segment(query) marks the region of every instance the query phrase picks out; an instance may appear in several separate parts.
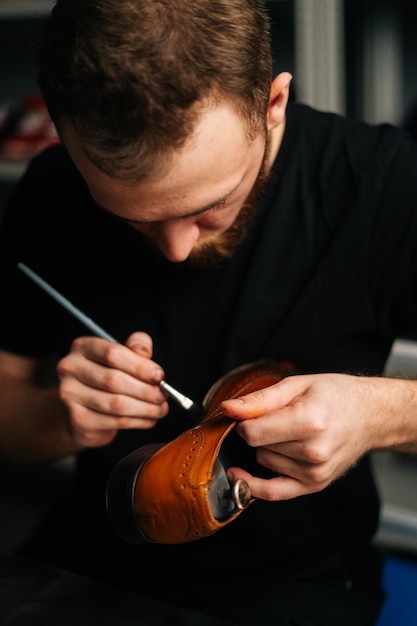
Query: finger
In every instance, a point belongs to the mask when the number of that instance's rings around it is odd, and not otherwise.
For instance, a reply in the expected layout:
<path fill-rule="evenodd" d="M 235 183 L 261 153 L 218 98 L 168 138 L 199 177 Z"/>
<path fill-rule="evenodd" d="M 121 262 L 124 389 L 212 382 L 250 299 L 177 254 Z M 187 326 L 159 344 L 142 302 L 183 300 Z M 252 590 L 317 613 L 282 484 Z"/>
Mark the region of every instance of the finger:
<path fill-rule="evenodd" d="M 253 497 L 269 501 L 278 501 L 292 499 L 312 492 L 306 485 L 291 477 L 282 475 L 269 479 L 265 479 L 256 477 L 240 468 L 236 467 L 230 467 L 227 472 L 228 479 L 233 482 L 239 479 L 245 480 L 249 486 L 250 492 Z"/>
<path fill-rule="evenodd" d="M 293 444 L 289 452 L 290 457 L 297 446 L 299 451 L 303 450 L 305 454 L 319 455 L 327 453 L 325 448 L 320 449 L 326 440 L 325 435 L 329 425 L 329 417 L 325 408 L 320 405 L 314 404 L 306 405 L 301 397 L 297 402 L 261 416 L 256 419 L 247 419 L 239 422 L 236 427 L 237 431 L 250 447 L 268 446 L 275 444 L 281 446 L 285 444 Z M 314 446 L 301 446 L 307 442 L 315 440 Z M 300 456 L 300 458 L 310 458 L 307 456 Z"/>
<path fill-rule="evenodd" d="M 237 420 L 242 420 L 256 418 L 260 416 L 285 407 L 290 404 L 295 402 L 300 395 L 305 392 L 309 385 L 309 376 L 290 376 L 271 386 L 270 386 L 233 399 L 224 400 L 221 404 L 222 411 L 228 416 Z"/>
<path fill-rule="evenodd" d="M 164 400 L 160 402 L 150 402 L 140 397 L 135 397 L 121 393 L 114 393 L 105 391 L 85 385 L 71 377 L 63 380 L 59 388 L 60 397 L 68 406 L 72 403 L 86 407 L 90 410 L 102 414 L 117 417 L 126 417 L 158 419 L 165 416 L 168 410 L 168 403 Z"/>
<path fill-rule="evenodd" d="M 64 359 L 58 364 L 57 369 L 58 374 L 62 382 L 67 378 L 74 378 L 81 383 L 86 386 L 117 394 L 124 394 L 150 403 L 159 404 L 163 403 L 166 399 L 166 395 L 157 384 L 150 384 L 136 378 L 125 372 L 96 363 L 92 364 L 84 358 L 73 356 L 70 358 Z"/>
<path fill-rule="evenodd" d="M 138 354 L 126 346 L 98 338 L 76 338 L 72 345 L 72 351 L 83 354 L 88 359 L 115 369 L 123 371 L 134 377 L 149 383 L 159 383 L 164 377 L 164 370 L 157 364 L 148 358 Z"/>
<path fill-rule="evenodd" d="M 274 461 L 276 457 L 281 457 L 284 459 L 291 459 L 296 463 L 304 463 L 312 465 L 322 465 L 329 464 L 337 451 L 332 447 L 324 442 L 316 440 L 312 440 L 307 442 L 301 441 L 291 441 L 280 443 L 267 444 L 257 447 L 257 451 L 262 457 L 265 464 Z"/>
<path fill-rule="evenodd" d="M 331 460 L 320 462 L 310 462 L 303 459 L 301 454 L 298 454 L 298 449 L 296 456 L 292 456 L 281 453 L 274 452 L 265 448 L 257 448 L 256 458 L 259 464 L 277 474 L 293 478 L 306 486 L 315 490 L 320 490 L 329 484 L 333 479 L 336 468 L 336 464 Z"/>
<path fill-rule="evenodd" d="M 71 419 L 69 422 L 69 428 L 75 441 L 83 447 L 99 447 L 110 444 L 121 429 L 149 429 L 156 425 L 158 420 L 154 420 L 145 418 L 115 418 L 94 412 L 81 405 L 76 405 L 71 412 Z"/>
<path fill-rule="evenodd" d="M 250 447 L 257 448 L 261 446 L 270 446 L 274 445 L 279 446 L 296 442 L 305 442 L 307 428 L 306 430 L 303 420 L 298 418 L 292 406 L 281 410 L 276 414 L 272 415 L 268 414 L 256 419 L 249 419 L 239 422 L 236 426 L 236 431 L 245 441 Z M 274 450 L 281 450 L 282 448 L 275 447 Z"/>
<path fill-rule="evenodd" d="M 137 416 L 133 417 L 123 416 L 116 417 L 90 410 L 87 406 L 77 405 L 72 412 L 71 427 L 73 431 L 82 432 L 84 438 L 88 438 L 92 440 L 106 439 L 110 441 L 114 438 L 119 430 L 138 429 L 152 429 L 164 415 L 157 419 L 154 419 L 149 416 Z"/>

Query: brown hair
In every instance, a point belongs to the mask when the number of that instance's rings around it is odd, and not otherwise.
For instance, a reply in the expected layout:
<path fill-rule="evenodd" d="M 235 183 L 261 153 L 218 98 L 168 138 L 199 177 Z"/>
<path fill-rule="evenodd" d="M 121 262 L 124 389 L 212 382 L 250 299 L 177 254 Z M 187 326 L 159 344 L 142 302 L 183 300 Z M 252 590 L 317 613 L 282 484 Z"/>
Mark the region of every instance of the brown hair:
<path fill-rule="evenodd" d="M 172 152 L 182 146 L 193 129 L 204 102 L 230 101 L 247 122 L 249 136 L 265 131 L 265 121 L 272 75 L 272 67 L 268 16 L 262 0 L 58 0 L 46 22 L 38 56 L 40 89 L 59 132 L 63 130 L 67 122 L 74 128 L 89 159 L 104 172 L 127 181 L 161 174 Z"/>

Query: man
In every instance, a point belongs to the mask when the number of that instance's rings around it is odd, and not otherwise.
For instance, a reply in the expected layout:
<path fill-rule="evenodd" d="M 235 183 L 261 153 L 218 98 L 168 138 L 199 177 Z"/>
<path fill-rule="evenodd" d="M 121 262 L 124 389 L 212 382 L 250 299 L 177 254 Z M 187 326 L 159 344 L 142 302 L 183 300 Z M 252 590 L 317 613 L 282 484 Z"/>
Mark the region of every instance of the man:
<path fill-rule="evenodd" d="M 0 329 L 1 413 L 1 450 L 4 458 L 28 463 L 78 454 L 77 486 L 71 502 L 66 501 L 22 551 L 48 562 L 242 624 L 374 624 L 382 601 L 379 558 L 371 543 L 378 521 L 378 500 L 367 455 L 374 448 L 417 452 L 417 383 L 380 377 L 394 338 L 417 331 L 417 212 L 417 147 L 410 138 L 392 127 L 374 127 L 288 102 L 291 76 L 285 72 L 272 77 L 268 22 L 263 3 L 251 0 L 58 0 L 48 21 L 39 54 L 41 90 L 63 143 L 36 158 L 19 184 L 3 221 L 0 246 L 3 301 Z M 228 526 L 201 541 L 177 545 L 127 544 L 109 528 L 104 501 L 107 479 L 118 460 L 145 443 L 170 441 L 191 426 L 188 414 L 170 402 L 158 384 L 164 378 L 199 403 L 213 383 L 235 367 L 265 358 L 292 361 L 301 373 L 268 388 L 222 404 L 225 414 L 237 420 L 243 449 L 242 462 L 228 469 L 229 479 L 245 478 L 256 501 Z M 16 268 L 23 261 L 121 343 L 95 337 Z M 57 385 L 39 385 L 40 366 L 51 357 L 57 361 Z M 256 449 L 256 464 L 249 465 L 250 450 Z"/>

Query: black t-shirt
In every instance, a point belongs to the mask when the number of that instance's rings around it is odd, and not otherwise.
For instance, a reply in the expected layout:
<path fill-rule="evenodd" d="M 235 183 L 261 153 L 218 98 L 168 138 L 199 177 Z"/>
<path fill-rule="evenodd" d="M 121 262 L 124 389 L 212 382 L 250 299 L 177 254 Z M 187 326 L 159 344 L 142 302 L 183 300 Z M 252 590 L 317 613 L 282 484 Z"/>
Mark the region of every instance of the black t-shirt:
<path fill-rule="evenodd" d="M 394 338 L 417 332 L 417 145 L 406 135 L 389 125 L 374 127 L 291 103 L 283 143 L 263 193 L 250 231 L 231 259 L 209 269 L 196 269 L 187 261 L 175 265 L 155 256 L 138 232 L 94 206 L 84 182 L 61 146 L 52 148 L 35 158 L 16 190 L 3 221 L 0 237 L 2 304 L 0 308 L 0 347 L 18 354 L 57 358 L 68 351 L 72 338 L 89 332 L 15 267 L 19 261 L 25 262 L 110 334 L 122 342 L 135 330 L 147 331 L 154 340 L 154 359 L 164 367 L 168 382 L 199 402 L 214 381 L 236 366 L 267 357 L 292 361 L 303 372 L 381 373 Z M 118 459 L 144 443 L 167 441 L 190 426 L 188 416 L 173 404 L 169 416 L 150 431 L 122 431 L 110 446 L 80 454 L 77 487 L 73 501 L 66 502 L 43 537 L 42 552 L 52 551 L 57 563 L 188 605 L 265 584 L 338 552 L 351 551 L 369 541 L 377 526 L 378 501 L 367 458 L 323 492 L 284 502 L 255 502 L 234 522 L 209 538 L 181 546 L 125 545 L 107 524 L 104 495 L 107 476 Z"/>

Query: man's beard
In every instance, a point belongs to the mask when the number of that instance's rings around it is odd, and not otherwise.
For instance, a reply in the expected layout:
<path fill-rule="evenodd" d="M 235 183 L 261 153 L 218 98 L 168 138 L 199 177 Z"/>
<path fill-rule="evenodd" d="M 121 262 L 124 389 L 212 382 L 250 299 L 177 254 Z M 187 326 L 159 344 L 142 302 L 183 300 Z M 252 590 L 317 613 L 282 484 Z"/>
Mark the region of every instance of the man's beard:
<path fill-rule="evenodd" d="M 246 235 L 255 213 L 256 203 L 260 195 L 263 185 L 267 178 L 269 173 L 268 161 L 269 157 L 270 145 L 269 137 L 267 136 L 266 144 L 263 159 L 256 180 L 239 213 L 231 226 L 223 232 L 215 235 L 195 244 L 188 258 L 191 264 L 196 267 L 205 268 L 216 266 L 224 260 L 229 259 Z"/>

